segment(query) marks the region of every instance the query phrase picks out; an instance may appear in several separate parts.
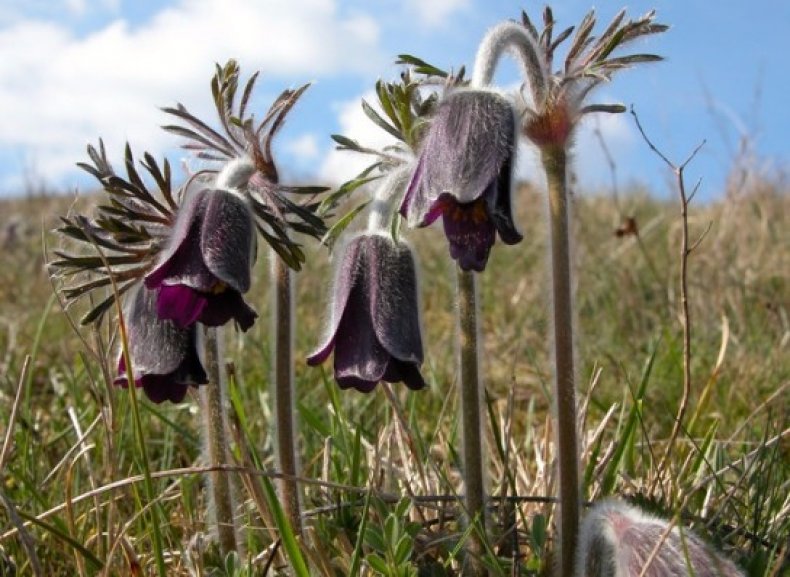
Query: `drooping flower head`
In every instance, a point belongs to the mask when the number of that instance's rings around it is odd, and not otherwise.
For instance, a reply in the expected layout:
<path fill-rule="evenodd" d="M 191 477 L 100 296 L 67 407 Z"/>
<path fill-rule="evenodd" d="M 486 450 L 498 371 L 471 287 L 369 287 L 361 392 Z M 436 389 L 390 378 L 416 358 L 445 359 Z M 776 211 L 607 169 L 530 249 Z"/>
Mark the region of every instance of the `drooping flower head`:
<path fill-rule="evenodd" d="M 644 514 L 637 508 L 615 500 L 607 500 L 596 505 L 587 515 L 582 526 L 577 562 L 576 575 L 590 577 L 683 577 L 694 575 L 701 577 L 742 577 L 741 573 L 732 562 L 720 555 L 689 530 L 669 526 L 665 520 Z"/>
<path fill-rule="evenodd" d="M 131 378 L 137 387 L 141 387 L 149 399 L 157 404 L 165 401 L 182 402 L 190 385 L 196 387 L 209 381 L 199 358 L 196 345 L 196 327 L 181 328 L 171 321 L 161 319 L 157 313 L 157 293 L 139 285 L 129 296 L 125 313 L 129 350 L 133 365 L 133 374 Z M 118 375 L 114 381 L 115 386 L 128 387 L 130 375 L 122 352 L 118 364 Z"/>
<path fill-rule="evenodd" d="M 145 278 L 146 288 L 158 290 L 157 309 L 158 318 L 173 320 L 180 328 L 188 327 L 198 321 L 208 326 L 221 326 L 233 318 L 244 332 L 251 327 L 257 315 L 241 296 L 250 289 L 250 272 L 255 252 L 255 229 L 249 206 L 243 197 L 229 189 L 215 189 L 207 188 L 191 193 L 179 211 L 167 248 L 163 252 L 157 265 Z"/>
<path fill-rule="evenodd" d="M 334 377 L 341 388 L 354 388 L 363 392 L 371 392 L 379 381 L 402 382 L 414 390 L 423 389 L 425 382 L 419 370 L 423 360 L 423 350 L 420 332 L 415 264 L 410 248 L 403 242 L 395 243 L 387 234 L 367 233 L 355 237 L 348 242 L 336 272 L 332 314 L 326 340 L 317 351 L 308 358 L 308 364 L 315 366 L 325 361 L 334 350 Z"/>
<path fill-rule="evenodd" d="M 513 108 L 507 99 L 496 92 L 485 90 L 457 90 L 446 95 L 439 105 L 423 142 L 413 175 L 400 209 L 412 226 L 428 226 L 441 216 L 451 256 L 463 270 L 483 271 L 497 234 L 505 244 L 516 244 L 523 238 L 514 225 L 511 202 L 511 173 L 515 148 L 516 124 Z"/>

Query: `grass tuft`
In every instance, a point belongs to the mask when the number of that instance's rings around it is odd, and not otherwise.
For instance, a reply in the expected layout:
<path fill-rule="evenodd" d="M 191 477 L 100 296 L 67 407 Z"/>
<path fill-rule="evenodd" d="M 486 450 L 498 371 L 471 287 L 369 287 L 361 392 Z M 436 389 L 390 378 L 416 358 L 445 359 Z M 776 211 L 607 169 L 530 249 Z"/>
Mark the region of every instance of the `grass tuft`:
<path fill-rule="evenodd" d="M 295 480 L 302 494 L 304 537 L 297 539 L 272 491 L 275 475 L 269 326 L 260 322 L 243 336 L 228 334 L 233 465 L 223 469 L 240 498 L 236 515 L 246 555 L 220 558 L 204 540 L 208 529 L 196 397 L 179 406 L 154 406 L 139 398 L 138 437 L 128 394 L 111 386 L 119 336 L 106 323 L 77 335 L 74 321 L 85 311 L 57 308 L 47 277 L 37 229 L 49 230 L 73 200 L 53 196 L 1 203 L 0 232 L 4 261 L 0 278 L 0 439 L 5 440 L 0 459 L 0 574 L 63 576 L 86 575 L 284 575 L 291 568 L 303 575 L 457 575 L 464 534 L 453 338 L 453 278 L 440 230 L 413 237 L 420 259 L 427 390 L 413 394 L 397 386 L 368 395 L 340 392 L 327 373 L 300 363 L 321 335 L 329 261 L 317 245 L 296 286 L 295 387 L 300 468 Z M 694 322 L 689 410 L 668 452 L 684 379 L 682 326 L 678 317 L 678 245 L 681 229 L 676 204 L 635 188 L 616 197 L 591 192 L 573 195 L 574 262 L 577 269 L 578 385 L 584 498 L 594 502 L 615 494 L 661 517 L 679 520 L 732 558 L 749 577 L 788 575 L 790 451 L 790 189 L 782 178 L 763 179 L 753 176 L 712 202 L 689 207 L 690 239 L 707 232 L 688 263 L 688 307 Z M 525 185 L 516 195 L 524 243 L 493 250 L 490 273 L 479 278 L 487 413 L 483 430 L 492 507 L 482 561 L 494 575 L 548 575 L 556 542 L 556 453 L 551 421 L 547 254 L 542 194 Z M 271 285 L 258 281 L 250 296 L 265 319 Z M 141 442 L 151 477 L 142 475 Z M 151 522 L 152 505 L 159 512 L 156 527 Z"/>

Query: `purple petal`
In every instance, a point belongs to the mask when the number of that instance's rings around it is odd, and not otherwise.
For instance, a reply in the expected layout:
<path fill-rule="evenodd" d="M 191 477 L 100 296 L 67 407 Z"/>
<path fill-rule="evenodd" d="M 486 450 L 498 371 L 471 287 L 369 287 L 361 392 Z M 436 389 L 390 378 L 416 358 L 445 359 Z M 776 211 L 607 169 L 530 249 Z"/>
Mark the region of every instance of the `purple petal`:
<path fill-rule="evenodd" d="M 128 338 L 135 376 L 143 374 L 168 374 L 176 371 L 183 361 L 191 345 L 190 330 L 179 328 L 172 321 L 160 319 L 157 314 L 157 291 L 151 291 L 140 285 L 135 292 L 129 295 L 124 316 L 126 321 Z"/>
<path fill-rule="evenodd" d="M 523 236 L 517 229 L 514 222 L 512 210 L 511 167 L 511 159 L 507 159 L 503 166 L 496 181 L 491 184 L 486 194 L 488 209 L 497 231 L 504 244 L 513 245 L 523 241 Z"/>
<path fill-rule="evenodd" d="M 359 260 L 364 257 L 364 252 L 360 252 L 364 239 L 363 235 L 351 239 L 341 252 L 342 256 L 336 270 L 333 291 L 332 315 L 324 341 L 317 351 L 308 356 L 308 364 L 314 366 L 323 362 L 327 359 L 334 347 L 336 334 L 351 293 L 355 285 L 359 280 L 360 264 Z"/>
<path fill-rule="evenodd" d="M 174 403 L 178 403 L 182 402 L 188 389 L 188 385 L 184 383 L 175 382 L 171 375 L 147 375 L 141 378 L 141 385 L 148 399 L 154 403 L 159 404 L 165 401 L 170 401 Z"/>
<path fill-rule="evenodd" d="M 439 105 L 422 147 L 421 160 L 424 166 L 420 178 L 420 186 L 425 188 L 430 196 L 435 198 L 442 193 L 449 193 L 460 203 L 470 203 L 480 198 L 490 183 L 496 179 L 502 166 L 513 155 L 516 122 L 512 106 L 505 97 L 490 91 L 478 90 L 460 90 L 446 95 Z"/>
<path fill-rule="evenodd" d="M 199 226 L 195 226 L 202 216 L 204 209 L 204 203 L 208 190 L 192 191 L 188 188 L 186 200 L 179 210 L 166 248 L 159 257 L 159 264 L 145 277 L 145 284 L 148 289 L 158 288 L 171 273 L 171 271 L 179 260 L 178 255 L 182 247 L 199 246 Z"/>
<path fill-rule="evenodd" d="M 451 194 L 447 193 L 442 193 L 431 203 L 421 222 L 418 226 L 428 226 L 434 222 L 448 210 L 452 208 L 457 202 Z"/>
<path fill-rule="evenodd" d="M 379 382 L 385 371 L 391 355 L 377 341 L 370 312 L 371 308 L 366 281 L 355 285 L 350 295 L 335 336 L 334 363 L 335 377 L 338 382 L 348 382 L 349 377 L 360 381 Z"/>
<path fill-rule="evenodd" d="M 381 380 L 392 383 L 403 382 L 410 390 L 420 390 L 425 388 L 426 384 L 422 376 L 418 367 L 415 363 L 402 361 L 393 358 L 391 359 Z"/>
<path fill-rule="evenodd" d="M 367 254 L 369 266 L 371 316 L 377 340 L 395 359 L 421 364 L 423 359 L 423 350 L 420 330 L 416 273 L 414 261 L 411 251 L 405 243 L 394 244 L 390 237 L 382 235 L 371 235 L 366 243 L 368 247 Z"/>
<path fill-rule="evenodd" d="M 226 324 L 230 319 L 234 319 L 237 323 L 242 331 L 246 332 L 254 323 L 258 315 L 246 302 L 240 294 L 234 289 L 227 289 L 222 292 L 217 294 L 208 295 L 207 300 L 207 305 L 203 310 L 198 320 L 206 326 L 220 326 Z"/>
<path fill-rule="evenodd" d="M 140 286 L 130 295 L 125 314 L 128 330 L 128 340 L 133 366 L 133 376 L 128 373 L 124 356 L 119 354 L 118 375 L 114 380 L 114 385 L 126 388 L 131 380 L 139 387 L 143 387 L 147 395 L 155 402 L 170 400 L 177 402 L 183 399 L 187 386 L 207 383 L 207 377 L 199 359 L 196 347 L 196 328 L 180 329 L 172 321 L 160 319 L 155 313 L 157 293 Z"/>
<path fill-rule="evenodd" d="M 412 226 L 416 226 L 420 227 L 429 225 L 436 217 L 434 216 L 429 222 L 426 216 L 431 204 L 430 199 L 426 195 L 423 178 L 424 162 L 424 155 L 421 154 L 415 167 L 400 207 L 399 212 L 408 222 Z"/>
<path fill-rule="evenodd" d="M 173 255 L 170 259 L 166 267 L 154 271 L 147 276 L 145 282 L 147 288 L 158 288 L 165 284 L 172 285 L 183 285 L 204 293 L 211 293 L 216 289 L 220 282 L 208 268 L 205 264 L 200 250 L 199 235 L 199 227 L 196 223 L 186 240 Z"/>
<path fill-rule="evenodd" d="M 352 375 L 344 375 L 346 376 L 336 377 L 336 381 L 341 389 L 348 389 L 353 388 L 364 393 L 369 393 L 373 391 L 379 380 L 365 380 Z"/>
<path fill-rule="evenodd" d="M 225 190 L 212 190 L 209 194 L 200 231 L 200 248 L 204 263 L 214 276 L 240 293 L 246 293 L 250 287 L 250 273 L 254 251 L 255 234 L 253 221 L 249 206 L 238 196 Z"/>
<path fill-rule="evenodd" d="M 307 357 L 307 364 L 310 366 L 316 366 L 324 362 L 330 355 L 334 349 L 335 342 L 334 335 L 319 349 Z"/>
<path fill-rule="evenodd" d="M 194 324 L 200 317 L 206 307 L 208 301 L 207 296 L 187 286 L 179 285 L 162 285 L 159 289 L 157 304 L 157 314 L 160 319 L 172 320 L 179 328 L 185 328 Z"/>
<path fill-rule="evenodd" d="M 444 231 L 449 243 L 451 257 L 457 261 L 459 266 L 464 270 L 473 270 L 480 272 L 485 268 L 491 248 L 495 241 L 495 226 L 488 216 L 484 201 L 482 199 L 473 203 L 464 205 L 459 203 L 446 211 L 443 216 Z"/>

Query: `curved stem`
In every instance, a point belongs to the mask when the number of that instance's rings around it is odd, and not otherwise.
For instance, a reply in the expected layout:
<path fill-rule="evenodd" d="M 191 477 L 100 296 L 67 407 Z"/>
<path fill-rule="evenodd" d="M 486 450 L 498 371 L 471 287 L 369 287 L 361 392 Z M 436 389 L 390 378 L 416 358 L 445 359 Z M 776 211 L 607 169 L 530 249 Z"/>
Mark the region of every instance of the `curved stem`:
<path fill-rule="evenodd" d="M 551 239 L 555 380 L 555 397 L 559 470 L 560 522 L 560 544 L 558 557 L 560 561 L 560 576 L 572 577 L 578 535 L 580 510 L 576 402 L 574 363 L 573 319 L 567 182 L 566 177 L 566 153 L 563 147 L 546 147 L 541 150 L 543 164 L 547 178 L 550 214 Z"/>
<path fill-rule="evenodd" d="M 483 535 L 485 535 L 485 496 L 483 434 L 481 411 L 482 385 L 479 363 L 477 289 L 475 273 L 457 268 L 458 324 L 459 349 L 458 359 L 462 445 L 462 456 L 464 468 L 465 496 L 465 507 L 469 523 L 475 523 L 476 527 L 470 533 L 466 548 L 468 554 L 464 564 L 464 576 L 487 575 L 481 557 L 484 552 Z"/>
<path fill-rule="evenodd" d="M 228 464 L 228 444 L 224 405 L 224 395 L 225 380 L 222 347 L 222 327 L 203 327 L 205 362 L 209 383 L 200 389 L 204 412 L 205 443 L 209 465 L 214 467 Z M 213 506 L 218 540 L 223 559 L 227 553 L 237 550 L 233 497 L 227 471 L 216 470 L 209 473 L 210 498 Z"/>
<path fill-rule="evenodd" d="M 386 175 L 374 194 L 372 202 L 369 209 L 368 228 L 368 232 L 376 232 L 386 230 L 393 210 L 395 201 L 399 198 L 398 193 L 402 191 L 407 184 L 411 173 L 411 165 L 407 164 L 396 168 Z"/>
<path fill-rule="evenodd" d="M 215 182 L 216 187 L 222 189 L 241 189 L 245 187 L 254 173 L 256 169 L 252 160 L 248 157 L 240 157 L 227 162 L 217 176 Z"/>
<path fill-rule="evenodd" d="M 302 527 L 299 488 L 296 480 L 299 470 L 296 448 L 296 429 L 294 411 L 293 348 L 293 279 L 291 270 L 275 252 L 272 256 L 273 265 L 274 295 L 274 338 L 273 349 L 275 418 L 276 422 L 276 453 L 278 470 L 284 475 L 279 481 L 279 489 L 284 511 L 295 534 L 302 535 Z"/>
<path fill-rule="evenodd" d="M 488 86 L 491 82 L 498 62 L 505 50 L 510 49 L 522 67 L 524 74 L 529 82 L 535 105 L 538 106 L 543 100 L 547 90 L 548 74 L 538 46 L 524 26 L 513 22 L 504 22 L 490 29 L 479 45 L 474 65 L 471 86 L 480 87 Z"/>

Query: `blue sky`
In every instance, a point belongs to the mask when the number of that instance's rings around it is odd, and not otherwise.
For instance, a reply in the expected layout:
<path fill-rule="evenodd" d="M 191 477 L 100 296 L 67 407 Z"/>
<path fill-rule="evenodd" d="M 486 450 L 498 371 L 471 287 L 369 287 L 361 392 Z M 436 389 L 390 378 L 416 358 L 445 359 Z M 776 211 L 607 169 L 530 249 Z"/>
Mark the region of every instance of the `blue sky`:
<path fill-rule="evenodd" d="M 244 72 L 262 71 L 254 104 L 262 113 L 279 90 L 314 81 L 278 138 L 275 152 L 285 179 L 335 183 L 353 175 L 364 161 L 334 150 L 328 134 L 340 132 L 372 144 L 386 143 L 386 135 L 365 120 L 358 103 L 378 78 L 395 79 L 399 69 L 392 64 L 397 54 L 407 51 L 445 68 L 473 62 L 477 45 L 487 29 L 505 18 L 518 18 L 522 8 L 538 21 L 544 3 L 483 0 L 0 0 L 0 195 L 21 194 L 33 183 L 64 191 L 89 190 L 95 184 L 74 165 L 85 158 L 85 146 L 103 137 L 111 157 L 119 163 L 127 139 L 138 153 L 146 149 L 179 165 L 186 155 L 177 148 L 178 140 L 157 128 L 169 121 L 159 108 L 179 102 L 212 120 L 208 85 L 214 63 L 237 57 Z M 667 61 L 623 72 L 593 95 L 592 101 L 633 103 L 653 141 L 674 160 L 681 161 L 703 138 L 708 141 L 688 171 L 691 179 L 702 178 L 701 198 L 718 197 L 744 145 L 752 166 L 761 171 L 780 171 L 787 165 L 790 81 L 788 71 L 790 3 L 783 0 L 742 1 L 738 0 L 636 0 L 625 5 L 633 17 L 655 8 L 660 22 L 671 24 L 672 30 L 636 45 L 634 50 L 662 54 Z M 630 114 L 591 117 L 578 136 L 575 167 L 580 189 L 598 189 L 609 184 L 611 175 L 593 128 L 597 126 L 616 162 L 619 186 L 640 182 L 659 194 L 672 194 L 666 168 L 640 138 Z M 561 0 L 553 9 L 560 28 L 574 24 L 593 6 L 589 0 Z M 623 6 L 620 1 L 602 0 L 595 5 L 601 27 Z M 504 62 L 496 79 L 506 87 L 517 82 L 513 63 Z M 519 170 L 529 178 L 533 175 L 531 152 L 525 150 Z"/>

